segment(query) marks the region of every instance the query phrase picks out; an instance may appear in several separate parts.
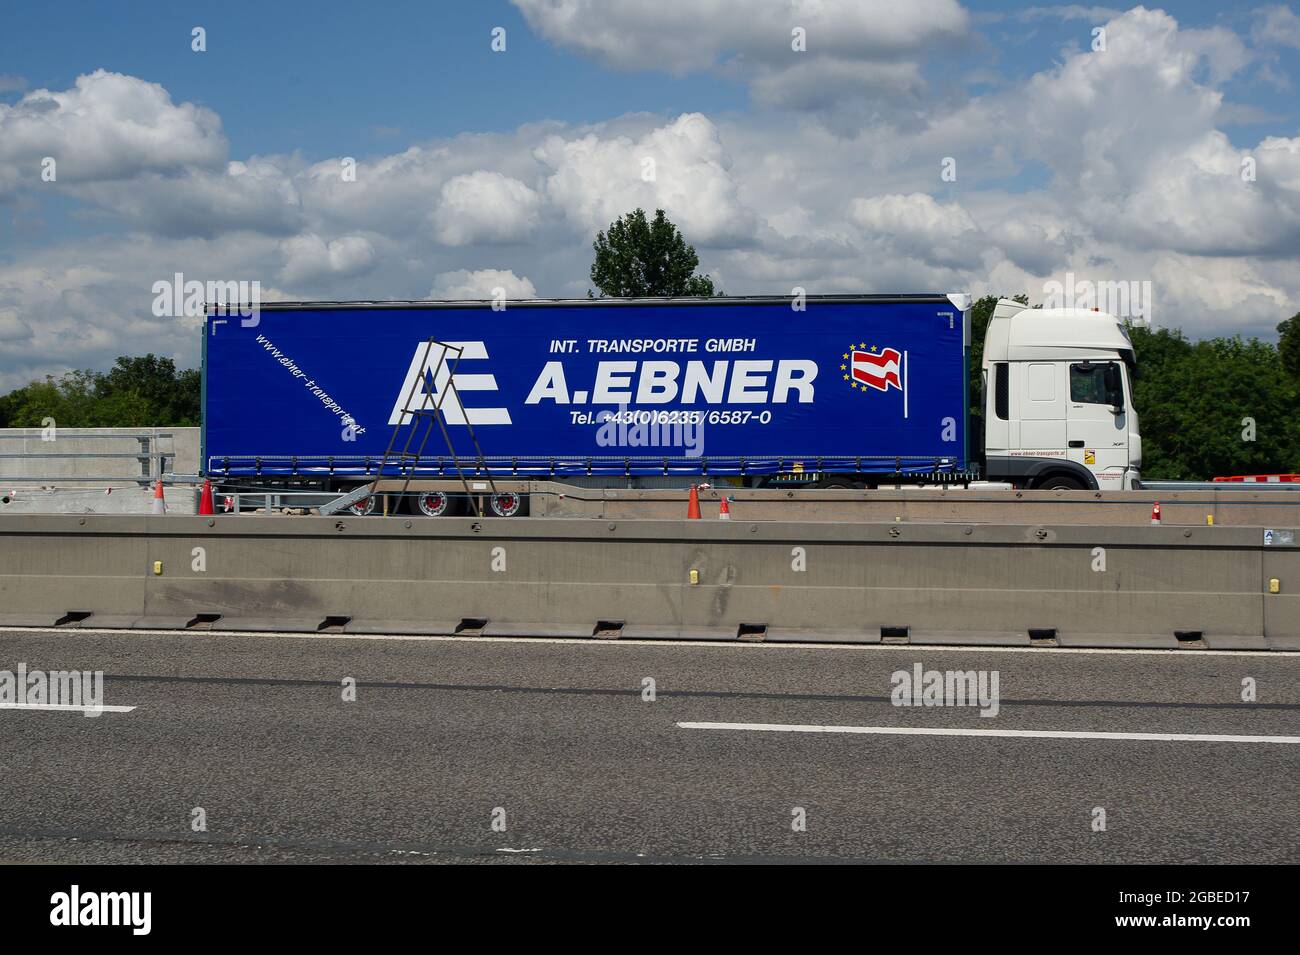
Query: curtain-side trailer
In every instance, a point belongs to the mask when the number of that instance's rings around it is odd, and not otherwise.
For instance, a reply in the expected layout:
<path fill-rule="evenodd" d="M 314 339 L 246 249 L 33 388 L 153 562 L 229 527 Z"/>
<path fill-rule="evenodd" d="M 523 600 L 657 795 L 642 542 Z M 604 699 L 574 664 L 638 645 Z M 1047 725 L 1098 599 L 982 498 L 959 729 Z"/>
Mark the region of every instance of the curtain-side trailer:
<path fill-rule="evenodd" d="M 960 294 L 652 299 L 264 303 L 252 310 L 209 306 L 204 327 L 202 471 L 223 488 L 289 488 L 342 492 L 382 478 L 410 478 L 413 510 L 431 515 L 454 513 L 462 475 L 510 480 L 546 479 L 590 486 L 677 486 L 719 479 L 749 486 L 871 487 L 884 482 L 964 483 L 983 473 L 1022 486 L 1125 486 L 1136 465 L 1126 457 L 1121 485 L 1102 485 L 1095 462 L 1104 443 L 1108 468 L 1115 458 L 1111 432 L 1132 420 L 1120 325 L 1110 316 L 1072 310 L 1032 310 L 1004 301 L 990 326 L 984 369 L 986 433 L 993 453 L 969 448 L 970 297 Z M 512 490 L 491 508 L 502 515 L 525 512 L 526 500 Z M 1076 397 L 1106 401 L 1105 417 L 1090 408 L 1082 421 Z M 1060 412 L 1061 428 L 1052 429 L 1040 415 Z M 1052 408 L 1038 400 L 1050 390 Z"/>

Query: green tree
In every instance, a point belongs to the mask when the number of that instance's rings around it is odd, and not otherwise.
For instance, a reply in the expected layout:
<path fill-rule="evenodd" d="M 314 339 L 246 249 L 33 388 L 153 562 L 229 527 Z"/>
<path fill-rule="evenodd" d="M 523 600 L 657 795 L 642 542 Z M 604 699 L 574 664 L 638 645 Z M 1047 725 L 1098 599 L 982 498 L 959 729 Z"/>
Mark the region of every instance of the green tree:
<path fill-rule="evenodd" d="M 64 428 L 111 427 L 178 427 L 199 425 L 201 378 L 199 371 L 190 369 L 177 372 L 173 360 L 149 355 L 141 357 L 120 357 L 106 374 L 83 369 L 71 371 L 56 379 L 50 376 L 0 397 L 0 427 L 42 427 L 48 417 Z"/>
<path fill-rule="evenodd" d="M 695 275 L 699 260 L 693 246 L 689 245 L 661 208 L 657 210 L 653 220 L 648 220 L 644 210 L 638 209 L 615 220 L 605 232 L 599 232 L 593 245 L 595 259 L 590 271 L 590 278 L 602 297 L 710 296 L 714 294 L 713 281 L 706 275 Z"/>
<path fill-rule="evenodd" d="M 1179 330 L 1131 327 L 1130 331 L 1138 362 L 1134 396 L 1143 442 L 1143 477 L 1148 479 L 1201 480 L 1228 474 L 1290 472 L 1300 469 L 1300 423 L 1296 419 L 1298 391 L 1296 379 L 1287 372 L 1281 351 L 1269 343 L 1232 337 L 1189 342 Z"/>
<path fill-rule="evenodd" d="M 122 414 L 130 416 L 132 408 L 160 421 L 160 426 L 197 425 L 200 415 L 200 373 L 196 370 L 185 370 L 178 372 L 172 359 L 149 355 L 141 357 L 119 357 L 107 373 L 97 377 L 95 393 L 97 399 L 119 409 Z M 127 426 L 136 426 L 141 423 L 133 421 Z M 128 400 L 132 395 L 136 400 Z"/>
<path fill-rule="evenodd" d="M 1300 382 L 1300 312 L 1276 326 L 1279 336 L 1278 349 L 1283 366 L 1290 376 Z"/>

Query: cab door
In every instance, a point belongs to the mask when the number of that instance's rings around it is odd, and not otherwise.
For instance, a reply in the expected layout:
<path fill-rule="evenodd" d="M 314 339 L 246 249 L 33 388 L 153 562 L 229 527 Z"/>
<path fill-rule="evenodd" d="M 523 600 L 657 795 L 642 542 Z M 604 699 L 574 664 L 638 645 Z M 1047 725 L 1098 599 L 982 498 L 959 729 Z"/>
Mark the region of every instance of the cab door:
<path fill-rule="evenodd" d="M 1066 427 L 1069 446 L 1068 457 L 1091 471 L 1095 476 L 1101 489 L 1122 489 L 1125 471 L 1129 460 L 1128 437 L 1128 407 L 1124 387 L 1124 376 L 1119 362 L 1097 361 L 1083 361 L 1069 363 L 1068 374 L 1069 401 Z"/>
<path fill-rule="evenodd" d="M 1066 443 L 1066 401 L 1063 363 L 1048 361 L 1041 362 L 1030 361 L 1019 363 L 1021 382 L 1019 393 L 1020 446 L 1028 455 L 1034 451 L 1055 452 L 1043 456 L 1063 456 Z"/>

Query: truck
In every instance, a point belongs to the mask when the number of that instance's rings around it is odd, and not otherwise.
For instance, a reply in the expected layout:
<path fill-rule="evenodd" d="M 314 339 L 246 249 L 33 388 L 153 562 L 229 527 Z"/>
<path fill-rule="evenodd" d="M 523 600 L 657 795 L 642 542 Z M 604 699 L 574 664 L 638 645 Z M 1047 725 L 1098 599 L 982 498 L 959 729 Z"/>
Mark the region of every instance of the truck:
<path fill-rule="evenodd" d="M 490 513 L 505 517 L 528 513 L 527 482 L 546 480 L 583 486 L 678 487 L 712 480 L 747 487 L 871 488 L 905 483 L 965 486 L 977 481 L 1047 489 L 1134 489 L 1140 487 L 1141 444 L 1132 398 L 1135 355 L 1124 322 L 1098 310 L 1030 307 L 1011 300 L 999 300 L 985 334 L 979 394 L 970 394 L 971 296 L 954 293 L 554 300 L 269 302 L 252 309 L 208 305 L 203 328 L 201 468 L 220 490 L 293 489 L 349 494 L 354 513 L 375 513 L 380 480 L 400 479 L 409 499 L 383 504 L 432 517 L 464 512 L 458 491 L 491 482 Z"/>

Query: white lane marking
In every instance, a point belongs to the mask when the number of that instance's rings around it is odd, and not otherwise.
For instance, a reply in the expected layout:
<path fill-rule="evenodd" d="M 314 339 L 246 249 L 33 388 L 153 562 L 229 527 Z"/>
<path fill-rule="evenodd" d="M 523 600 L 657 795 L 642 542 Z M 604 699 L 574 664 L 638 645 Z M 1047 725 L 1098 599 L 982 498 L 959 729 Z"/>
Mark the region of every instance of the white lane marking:
<path fill-rule="evenodd" d="M 1300 656 L 1300 651 L 1272 650 L 1220 650 L 1193 652 L 1177 648 L 1083 648 L 1059 647 L 1048 649 L 1036 647 L 971 646 L 931 644 L 889 645 L 877 644 L 807 643 L 767 641 L 755 642 L 728 640 L 662 639 L 636 639 L 600 640 L 586 637 L 474 636 L 375 634 L 335 634 L 215 630 L 187 631 L 123 628 L 79 628 L 76 633 L 89 634 L 188 637 L 224 637 L 359 641 L 366 640 L 383 641 L 546 644 L 577 645 L 592 647 L 643 647 L 666 646 L 742 649 L 746 651 L 776 651 L 787 650 L 917 653 L 951 652 L 956 653 L 1025 653 L 1043 656 L 1058 656 L 1070 654 L 1171 655 L 1186 659 L 1246 656 L 1259 660 L 1273 660 Z M 68 633 L 68 628 L 3 626 L 0 633 Z"/>
<path fill-rule="evenodd" d="M 753 723 L 706 722 L 677 722 L 677 727 L 687 729 L 742 731 L 840 734 L 1023 738 L 1208 742 L 1300 744 L 1300 736 L 1265 736 L 1209 734 L 1144 733 L 1038 730 L 945 728 Z"/>
<path fill-rule="evenodd" d="M 136 706 L 97 705 L 85 704 L 81 705 L 67 704 L 4 703 L 0 703 L 0 710 L 10 709 L 68 711 L 87 713 L 92 712 L 132 712 Z"/>

